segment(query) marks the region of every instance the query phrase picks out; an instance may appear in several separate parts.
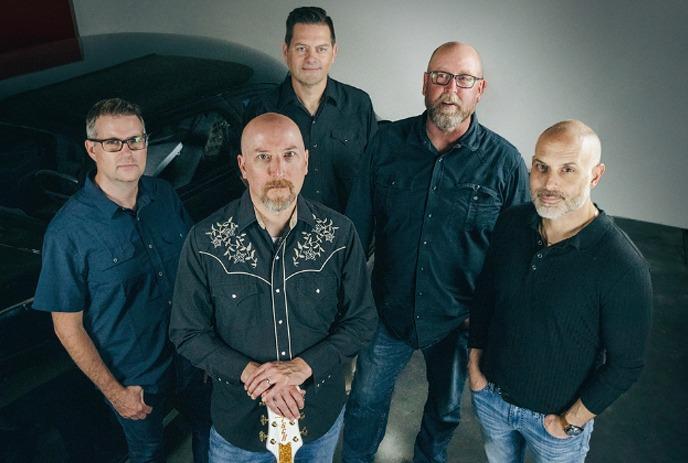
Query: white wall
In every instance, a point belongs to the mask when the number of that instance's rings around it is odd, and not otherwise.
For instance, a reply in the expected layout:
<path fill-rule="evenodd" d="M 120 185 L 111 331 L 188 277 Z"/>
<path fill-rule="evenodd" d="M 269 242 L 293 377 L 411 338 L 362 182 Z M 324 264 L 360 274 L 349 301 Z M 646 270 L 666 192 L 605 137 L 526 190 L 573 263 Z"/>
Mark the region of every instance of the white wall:
<path fill-rule="evenodd" d="M 471 43 L 482 53 L 489 88 L 477 112 L 482 122 L 516 144 L 529 165 L 535 139 L 544 128 L 563 118 L 579 118 L 601 134 L 607 174 L 593 195 L 600 206 L 613 215 L 688 228 L 688 162 L 686 150 L 688 143 L 688 31 L 688 2 L 681 0 L 650 2 L 616 0 L 514 1 L 437 0 L 433 1 L 323 0 L 316 2 L 334 18 L 340 52 L 332 71 L 333 77 L 369 91 L 378 115 L 391 120 L 422 112 L 421 77 L 432 49 L 444 41 L 459 40 Z M 293 7 L 311 4 L 289 0 L 118 0 L 72 0 L 80 36 L 113 32 L 162 32 L 208 36 L 240 42 L 279 58 L 286 16 Z"/>

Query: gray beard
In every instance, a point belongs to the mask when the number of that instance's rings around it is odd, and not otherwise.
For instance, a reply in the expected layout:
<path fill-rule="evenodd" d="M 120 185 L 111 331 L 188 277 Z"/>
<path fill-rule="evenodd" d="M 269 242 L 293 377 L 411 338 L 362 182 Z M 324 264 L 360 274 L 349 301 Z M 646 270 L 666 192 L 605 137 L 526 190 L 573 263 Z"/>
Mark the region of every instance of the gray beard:
<path fill-rule="evenodd" d="M 453 114 L 446 114 L 441 111 L 440 105 L 434 106 L 429 108 L 428 111 L 429 116 L 434 125 L 444 132 L 450 132 L 458 128 L 461 123 L 471 114 L 467 114 L 461 109 Z"/>

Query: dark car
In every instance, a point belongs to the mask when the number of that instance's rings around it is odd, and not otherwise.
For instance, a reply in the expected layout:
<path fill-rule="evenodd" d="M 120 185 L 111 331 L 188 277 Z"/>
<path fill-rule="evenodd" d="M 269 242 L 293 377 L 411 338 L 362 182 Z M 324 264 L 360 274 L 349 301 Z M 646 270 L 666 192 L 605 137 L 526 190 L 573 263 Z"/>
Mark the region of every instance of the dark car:
<path fill-rule="evenodd" d="M 243 109 L 250 98 L 275 86 L 284 78 L 285 70 L 281 63 L 247 48 L 217 40 L 158 34 L 114 34 L 81 39 L 83 61 L 34 74 L 0 81 L 0 290 L 0 462 L 89 461 L 123 461 L 127 450 L 120 430 L 101 395 L 71 361 L 54 334 L 49 314 L 30 309 L 41 264 L 42 235 L 54 214 L 81 185 L 94 166 L 84 151 L 84 118 L 89 108 L 99 99 L 117 96 L 140 104 L 150 136 L 146 174 L 164 178 L 174 185 L 192 217 L 198 221 L 240 194 L 244 188 L 237 173 L 234 155 L 238 152 Z"/>

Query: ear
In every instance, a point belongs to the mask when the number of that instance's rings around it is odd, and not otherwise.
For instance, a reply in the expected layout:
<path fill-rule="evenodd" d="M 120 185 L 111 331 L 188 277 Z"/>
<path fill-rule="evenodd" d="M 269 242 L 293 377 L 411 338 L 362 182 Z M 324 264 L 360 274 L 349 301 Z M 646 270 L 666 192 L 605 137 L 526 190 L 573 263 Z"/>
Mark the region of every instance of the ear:
<path fill-rule="evenodd" d="M 422 90 L 421 92 L 424 97 L 426 94 L 429 78 L 430 78 L 428 74 L 427 73 L 423 73 L 423 79 Z"/>
<path fill-rule="evenodd" d="M 478 85 L 478 89 L 477 102 L 479 102 L 481 98 L 487 87 L 487 81 L 483 79 L 484 80 L 479 81 Z"/>
<path fill-rule="evenodd" d="M 91 159 L 95 162 L 97 162 L 96 155 L 94 150 L 95 146 L 95 142 L 89 141 L 90 140 L 85 140 L 84 145 L 87 153 Z"/>
<path fill-rule="evenodd" d="M 237 156 L 237 163 L 241 174 L 241 178 L 245 180 L 246 176 L 245 161 L 241 153 L 240 152 Z"/>
<path fill-rule="evenodd" d="M 606 165 L 602 163 L 598 163 L 593 169 L 592 173 L 591 188 L 595 188 L 604 174 L 606 170 Z"/>
<path fill-rule="evenodd" d="M 306 149 L 304 152 L 304 156 L 306 171 L 306 175 L 308 172 L 308 167 L 309 155 L 309 151 Z"/>
<path fill-rule="evenodd" d="M 286 65 L 287 62 L 287 58 L 288 44 L 284 43 L 282 45 L 282 58 Z"/>
<path fill-rule="evenodd" d="M 338 52 L 338 45 L 336 42 L 333 46 L 333 54 L 332 63 L 334 63 Z"/>

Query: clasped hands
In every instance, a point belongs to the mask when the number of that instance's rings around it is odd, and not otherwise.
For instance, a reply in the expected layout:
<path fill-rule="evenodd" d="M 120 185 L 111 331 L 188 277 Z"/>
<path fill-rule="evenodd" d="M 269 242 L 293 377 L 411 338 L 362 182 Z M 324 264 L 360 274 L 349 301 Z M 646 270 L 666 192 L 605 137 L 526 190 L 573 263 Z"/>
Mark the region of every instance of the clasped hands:
<path fill-rule="evenodd" d="M 299 387 L 312 375 L 312 368 L 302 359 L 297 357 L 289 361 L 278 361 L 261 364 L 252 361 L 248 363 L 241 375 L 241 380 L 248 395 L 254 400 L 259 397 L 273 412 L 290 419 L 298 419 L 305 404 L 305 391 Z"/>

